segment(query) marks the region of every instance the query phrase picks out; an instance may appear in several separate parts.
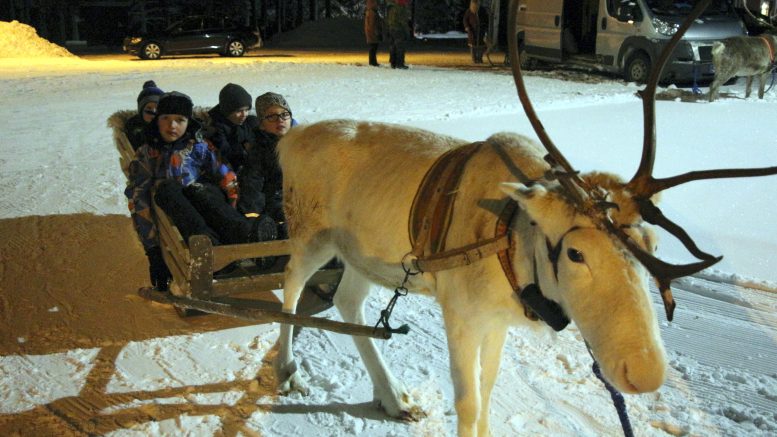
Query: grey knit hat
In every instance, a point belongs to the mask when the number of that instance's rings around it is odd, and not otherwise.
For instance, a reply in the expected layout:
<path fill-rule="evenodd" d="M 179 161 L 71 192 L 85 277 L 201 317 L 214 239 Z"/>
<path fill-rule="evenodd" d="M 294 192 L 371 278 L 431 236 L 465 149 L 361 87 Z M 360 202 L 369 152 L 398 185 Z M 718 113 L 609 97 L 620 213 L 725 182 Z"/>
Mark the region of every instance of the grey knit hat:
<path fill-rule="evenodd" d="M 261 119 L 261 117 L 265 114 L 266 110 L 272 106 L 278 106 L 283 108 L 287 111 L 291 113 L 292 112 L 287 102 L 283 96 L 279 94 L 271 92 L 268 92 L 257 97 L 255 103 L 255 108 L 257 116 Z"/>

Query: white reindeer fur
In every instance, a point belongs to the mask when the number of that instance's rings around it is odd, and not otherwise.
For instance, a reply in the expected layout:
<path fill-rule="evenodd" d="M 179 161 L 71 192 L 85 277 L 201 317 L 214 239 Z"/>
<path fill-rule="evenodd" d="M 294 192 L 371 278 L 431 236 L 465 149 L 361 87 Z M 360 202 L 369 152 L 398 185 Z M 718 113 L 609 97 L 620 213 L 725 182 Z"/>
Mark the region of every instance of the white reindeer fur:
<path fill-rule="evenodd" d="M 593 227 L 589 218 L 577 213 L 558 192 L 558 183 L 541 180 L 548 167 L 538 146 L 523 136 L 505 133 L 492 136 L 466 166 L 457 198 L 446 247 L 454 248 L 493 236 L 497 214 L 509 199 L 502 190 L 518 201 L 523 211 L 512 224 L 515 250 L 514 269 L 522 285 L 533 282 L 533 258 L 537 259 L 539 279 L 544 295 L 558 302 L 579 328 L 609 381 L 622 391 L 631 393 L 656 390 L 664 381 L 666 361 L 648 291 L 645 271 L 613 238 Z M 337 255 L 346 267 L 334 301 L 344 320 L 355 323 L 374 324 L 376 320 L 365 320 L 362 306 L 372 282 L 393 289 L 404 277 L 399 261 L 411 250 L 408 234 L 408 218 L 413 198 L 426 171 L 443 152 L 466 142 L 417 129 L 377 123 L 336 120 L 295 128 L 277 146 L 284 175 L 284 202 L 291 238 L 291 259 L 286 270 L 283 311 L 294 312 L 303 284 L 320 265 Z M 450 353 L 450 367 L 455 393 L 459 436 L 489 436 L 489 398 L 497 374 L 507 327 L 530 323 L 502 271 L 496 255 L 468 266 L 413 277 L 408 289 L 434 295 L 442 308 Z M 424 414 L 411 400 L 404 386 L 386 368 L 371 338 L 353 337 L 374 384 L 374 398 L 393 417 L 418 418 Z M 305 390 L 305 383 L 293 365 L 291 326 L 282 326 L 276 367 L 282 391 Z M 622 192 L 621 182 L 610 175 L 592 174 L 586 178 L 614 190 L 614 200 L 622 205 L 614 218 L 618 224 L 640 225 L 635 207 Z M 554 245 L 564 236 L 557 281 L 547 257 L 545 235 Z M 572 263 L 565 254 L 573 246 L 585 254 L 585 264 Z M 635 226 L 634 238 L 653 248 L 649 232 Z M 394 322 L 401 320 L 401 314 L 394 314 Z M 529 188 L 523 184 L 539 180 Z M 581 228 L 567 233 L 574 225 Z"/>

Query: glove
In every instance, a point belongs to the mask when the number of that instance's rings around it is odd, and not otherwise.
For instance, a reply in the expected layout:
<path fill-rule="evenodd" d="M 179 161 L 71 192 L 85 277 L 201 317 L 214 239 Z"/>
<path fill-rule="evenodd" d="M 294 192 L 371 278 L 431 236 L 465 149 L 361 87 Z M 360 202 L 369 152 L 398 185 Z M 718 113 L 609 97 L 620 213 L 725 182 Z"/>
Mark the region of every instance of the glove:
<path fill-rule="evenodd" d="M 169 282 L 171 278 L 171 274 L 163 259 L 161 249 L 159 246 L 155 246 L 146 250 L 146 255 L 149 262 L 149 269 L 150 279 L 153 286 L 157 291 L 168 291 Z"/>
<path fill-rule="evenodd" d="M 254 219 L 252 225 L 252 229 L 249 235 L 249 240 L 252 242 L 258 242 L 275 240 L 278 236 L 276 222 L 267 214 L 263 214 L 258 219 Z"/>

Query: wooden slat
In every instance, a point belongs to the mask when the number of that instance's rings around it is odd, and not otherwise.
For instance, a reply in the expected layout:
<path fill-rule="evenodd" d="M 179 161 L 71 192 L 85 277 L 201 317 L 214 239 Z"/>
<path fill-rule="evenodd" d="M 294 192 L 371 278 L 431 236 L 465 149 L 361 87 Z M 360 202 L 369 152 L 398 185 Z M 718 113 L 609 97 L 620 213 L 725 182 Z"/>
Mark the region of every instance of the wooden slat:
<path fill-rule="evenodd" d="M 390 339 L 393 333 L 383 328 L 377 328 L 370 326 L 337 321 L 316 317 L 306 316 L 275 311 L 269 311 L 257 308 L 248 308 L 211 301 L 205 301 L 174 296 L 166 293 L 155 292 L 148 289 L 141 289 L 140 294 L 145 298 L 159 302 L 171 304 L 181 308 L 188 308 L 215 314 L 220 314 L 260 323 L 266 323 L 275 322 L 319 329 L 350 335 L 365 336 L 380 339 Z"/>
<path fill-rule="evenodd" d="M 276 240 L 276 241 L 218 246 L 214 247 L 213 251 L 214 259 L 214 270 L 217 271 L 223 268 L 232 262 L 244 259 L 288 255 L 289 253 L 289 244 L 288 240 Z"/>
<path fill-rule="evenodd" d="M 210 298 L 228 296 L 234 294 L 263 290 L 267 290 L 282 289 L 284 284 L 284 272 L 278 272 L 276 273 L 271 273 L 248 276 L 243 276 L 221 279 L 214 279 L 213 286 L 210 296 Z M 342 269 L 333 269 L 329 270 L 318 270 L 307 282 L 307 284 L 315 285 L 322 284 L 333 284 L 338 282 L 342 273 Z"/>

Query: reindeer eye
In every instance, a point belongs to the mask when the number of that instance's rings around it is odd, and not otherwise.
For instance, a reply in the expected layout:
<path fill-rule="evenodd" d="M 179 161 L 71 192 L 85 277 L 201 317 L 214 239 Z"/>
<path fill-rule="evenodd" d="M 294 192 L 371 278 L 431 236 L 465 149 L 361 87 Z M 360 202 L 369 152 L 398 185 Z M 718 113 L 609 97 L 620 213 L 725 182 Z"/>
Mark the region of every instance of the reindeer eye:
<path fill-rule="evenodd" d="M 569 259 L 573 262 L 578 263 L 582 263 L 584 262 L 584 258 L 583 253 L 573 248 L 569 248 L 567 251 L 567 255 Z"/>

